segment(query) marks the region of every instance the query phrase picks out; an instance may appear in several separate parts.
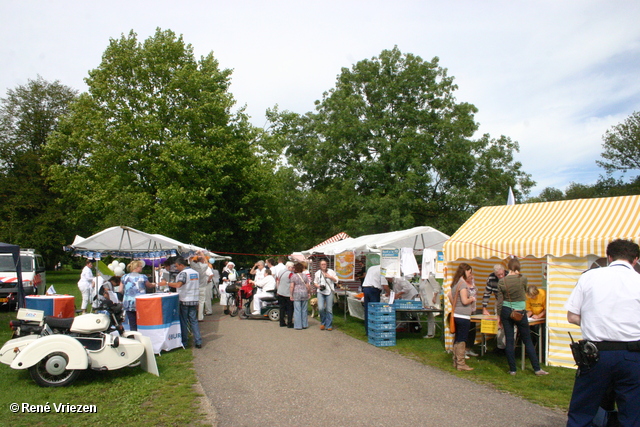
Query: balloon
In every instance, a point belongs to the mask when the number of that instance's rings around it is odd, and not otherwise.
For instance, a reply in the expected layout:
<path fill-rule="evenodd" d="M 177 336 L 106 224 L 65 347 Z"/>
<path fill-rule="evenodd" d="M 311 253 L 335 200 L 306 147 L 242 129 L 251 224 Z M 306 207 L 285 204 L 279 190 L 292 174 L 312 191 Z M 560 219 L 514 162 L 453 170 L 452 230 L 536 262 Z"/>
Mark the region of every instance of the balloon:
<path fill-rule="evenodd" d="M 124 272 L 125 267 L 126 267 L 124 263 L 121 262 L 120 261 L 119 266 Z"/>
<path fill-rule="evenodd" d="M 124 272 L 124 269 L 123 269 L 119 267 L 114 270 L 114 274 L 117 276 L 122 276 Z"/>

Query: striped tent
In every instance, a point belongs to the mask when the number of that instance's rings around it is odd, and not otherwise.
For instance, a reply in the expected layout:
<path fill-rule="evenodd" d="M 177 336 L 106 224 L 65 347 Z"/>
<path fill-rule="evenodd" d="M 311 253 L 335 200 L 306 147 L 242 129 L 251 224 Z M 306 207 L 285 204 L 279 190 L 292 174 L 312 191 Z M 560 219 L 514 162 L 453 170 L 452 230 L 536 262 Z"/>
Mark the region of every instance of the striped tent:
<path fill-rule="evenodd" d="M 485 207 L 480 209 L 451 236 L 444 246 L 447 279 L 445 283 L 445 293 L 450 287 L 452 278 L 460 262 L 467 262 L 473 267 L 480 301 L 484 288 L 486 279 L 496 263 L 506 264 L 505 260 L 512 255 L 521 259 L 522 272 L 530 282 L 547 290 L 547 325 L 546 360 L 549 365 L 573 367 L 574 363 L 569 347 L 569 331 L 575 338 L 580 336 L 579 328 L 566 322 L 566 312 L 563 307 L 581 273 L 597 264 L 603 265 L 608 243 L 617 237 L 640 241 L 640 196 L 620 197 L 570 200 L 566 201 Z M 491 297 L 491 308 L 495 303 L 495 298 Z M 451 310 L 447 300 L 446 312 Z"/>

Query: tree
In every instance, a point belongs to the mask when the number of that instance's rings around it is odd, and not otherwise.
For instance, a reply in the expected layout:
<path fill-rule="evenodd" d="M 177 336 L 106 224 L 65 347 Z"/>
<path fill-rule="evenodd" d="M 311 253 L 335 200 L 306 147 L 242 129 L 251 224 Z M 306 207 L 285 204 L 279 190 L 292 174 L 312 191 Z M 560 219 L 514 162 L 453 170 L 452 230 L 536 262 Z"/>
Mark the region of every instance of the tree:
<path fill-rule="evenodd" d="M 268 112 L 273 134 L 280 143 L 278 147 L 298 174 L 315 218 L 313 226 L 322 237 L 341 230 L 357 235 L 394 230 L 426 224 L 452 232 L 477 208 L 489 204 L 503 204 L 506 190 L 511 185 L 525 195 L 533 183 L 528 175 L 521 171 L 521 165 L 513 160 L 512 153 L 518 150 L 518 144 L 505 137 L 493 140 L 488 134 L 477 140 L 471 139 L 478 127 L 473 117 L 477 110 L 471 103 L 458 103 L 453 95 L 457 87 L 441 66 L 437 57 L 428 62 L 413 54 L 402 54 L 396 46 L 371 59 L 358 62 L 351 69 L 343 68 L 334 88 L 325 93 L 321 101 L 316 101 L 316 111 L 301 115 L 275 108 Z M 271 144 L 273 155 L 280 154 Z"/>
<path fill-rule="evenodd" d="M 48 165 L 42 154 L 48 136 L 57 128 L 60 117 L 68 111 L 69 105 L 76 97 L 78 92 L 56 81 L 51 83 L 39 76 L 34 80 L 28 80 L 27 84 L 7 91 L 7 97 L 0 100 L 0 216 L 4 219 L 0 224 L 0 240 L 40 250 L 51 267 L 57 260 L 65 241 L 65 227 L 66 223 L 63 219 L 67 209 L 58 203 L 58 196 L 49 188 L 45 174 Z"/>
<path fill-rule="evenodd" d="M 603 137 L 604 143 L 603 145 L 604 151 L 601 156 L 608 161 L 596 161 L 597 164 L 605 169 L 609 174 L 615 171 L 627 172 L 629 170 L 633 170 L 640 169 L 640 112 L 634 112 L 622 123 L 615 126 L 608 130 Z"/>
<path fill-rule="evenodd" d="M 98 68 L 90 71 L 86 80 L 89 90 L 81 95 L 47 146 L 48 157 L 57 161 L 50 169 L 53 186 L 77 206 L 73 219 L 95 219 L 88 233 L 113 225 L 129 225 L 150 232 L 158 232 L 214 249 L 233 251 L 261 249 L 260 243 L 269 238 L 264 223 L 271 218 L 272 195 L 266 190 L 271 184 L 272 164 L 254 155 L 251 142 L 256 132 L 241 109 L 235 113 L 231 111 L 235 101 L 229 91 L 231 70 L 221 70 L 212 53 L 195 60 L 192 47 L 171 31 L 158 29 L 153 36 L 140 44 L 134 31 L 118 39 L 111 39 Z"/>

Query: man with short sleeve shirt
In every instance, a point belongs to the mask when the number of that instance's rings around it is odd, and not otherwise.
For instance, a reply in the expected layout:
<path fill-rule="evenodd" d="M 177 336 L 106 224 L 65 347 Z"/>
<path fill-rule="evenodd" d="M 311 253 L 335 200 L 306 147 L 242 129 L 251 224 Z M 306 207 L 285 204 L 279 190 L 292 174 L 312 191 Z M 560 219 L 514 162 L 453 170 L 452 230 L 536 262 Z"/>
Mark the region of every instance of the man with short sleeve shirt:
<path fill-rule="evenodd" d="M 583 338 L 594 343 L 598 349 L 599 359 L 594 365 L 586 369 L 580 369 L 576 377 L 569 410 L 567 427 L 590 425 L 607 390 L 612 387 L 615 393 L 620 425 L 640 425 L 640 275 L 634 269 L 640 255 L 640 249 L 636 243 L 626 240 L 618 239 L 610 243 L 607 248 L 608 267 L 589 270 L 581 276 L 565 305 L 569 322 L 580 326 Z"/>
<path fill-rule="evenodd" d="M 367 271 L 362 287 L 364 295 L 364 320 L 365 330 L 368 336 L 368 306 L 369 302 L 380 302 L 380 297 L 383 289 L 386 295 L 389 295 L 390 291 L 389 285 L 386 278 L 381 274 L 380 265 L 376 265 L 369 268 Z"/>
<path fill-rule="evenodd" d="M 196 348 L 202 348 L 202 341 L 197 317 L 199 298 L 199 273 L 187 266 L 186 262 L 182 257 L 178 257 L 174 263 L 179 272 L 175 282 L 168 283 L 164 280 L 160 283 L 164 286 L 176 288 L 179 295 L 180 305 L 180 314 L 181 336 L 183 346 L 186 347 L 188 342 L 188 327 L 192 331 Z"/>

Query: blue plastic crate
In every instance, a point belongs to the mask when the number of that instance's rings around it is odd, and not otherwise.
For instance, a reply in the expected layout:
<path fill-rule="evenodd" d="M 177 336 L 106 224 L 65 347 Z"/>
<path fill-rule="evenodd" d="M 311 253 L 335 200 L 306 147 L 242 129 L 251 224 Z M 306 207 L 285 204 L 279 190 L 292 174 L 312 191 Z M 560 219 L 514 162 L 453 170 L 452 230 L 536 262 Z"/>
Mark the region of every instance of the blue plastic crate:
<path fill-rule="evenodd" d="M 396 331 L 395 329 L 391 330 L 377 330 L 369 327 L 368 334 L 369 339 L 395 339 L 396 337 Z"/>
<path fill-rule="evenodd" d="M 393 321 L 378 320 L 375 320 L 370 318 L 369 320 L 368 318 L 368 327 L 369 329 L 373 329 L 378 331 L 385 330 L 394 330 L 395 332 L 396 326 L 395 318 Z"/>
<path fill-rule="evenodd" d="M 368 319 L 376 320 L 381 321 L 395 321 L 396 317 L 395 312 L 391 313 L 384 312 L 382 313 L 373 313 L 369 312 L 368 315 Z"/>
<path fill-rule="evenodd" d="M 376 339 L 369 337 L 368 343 L 372 344 L 377 347 L 384 347 L 395 346 L 396 344 L 396 340 L 395 338 L 391 339 Z"/>
<path fill-rule="evenodd" d="M 368 312 L 371 313 L 395 313 L 395 308 L 393 305 L 386 303 L 381 303 L 371 302 L 370 304 L 369 302 Z"/>
<path fill-rule="evenodd" d="M 420 310 L 423 308 L 422 301 L 414 300 L 397 300 L 393 302 L 393 307 L 394 305 L 395 309 L 404 310 Z"/>

